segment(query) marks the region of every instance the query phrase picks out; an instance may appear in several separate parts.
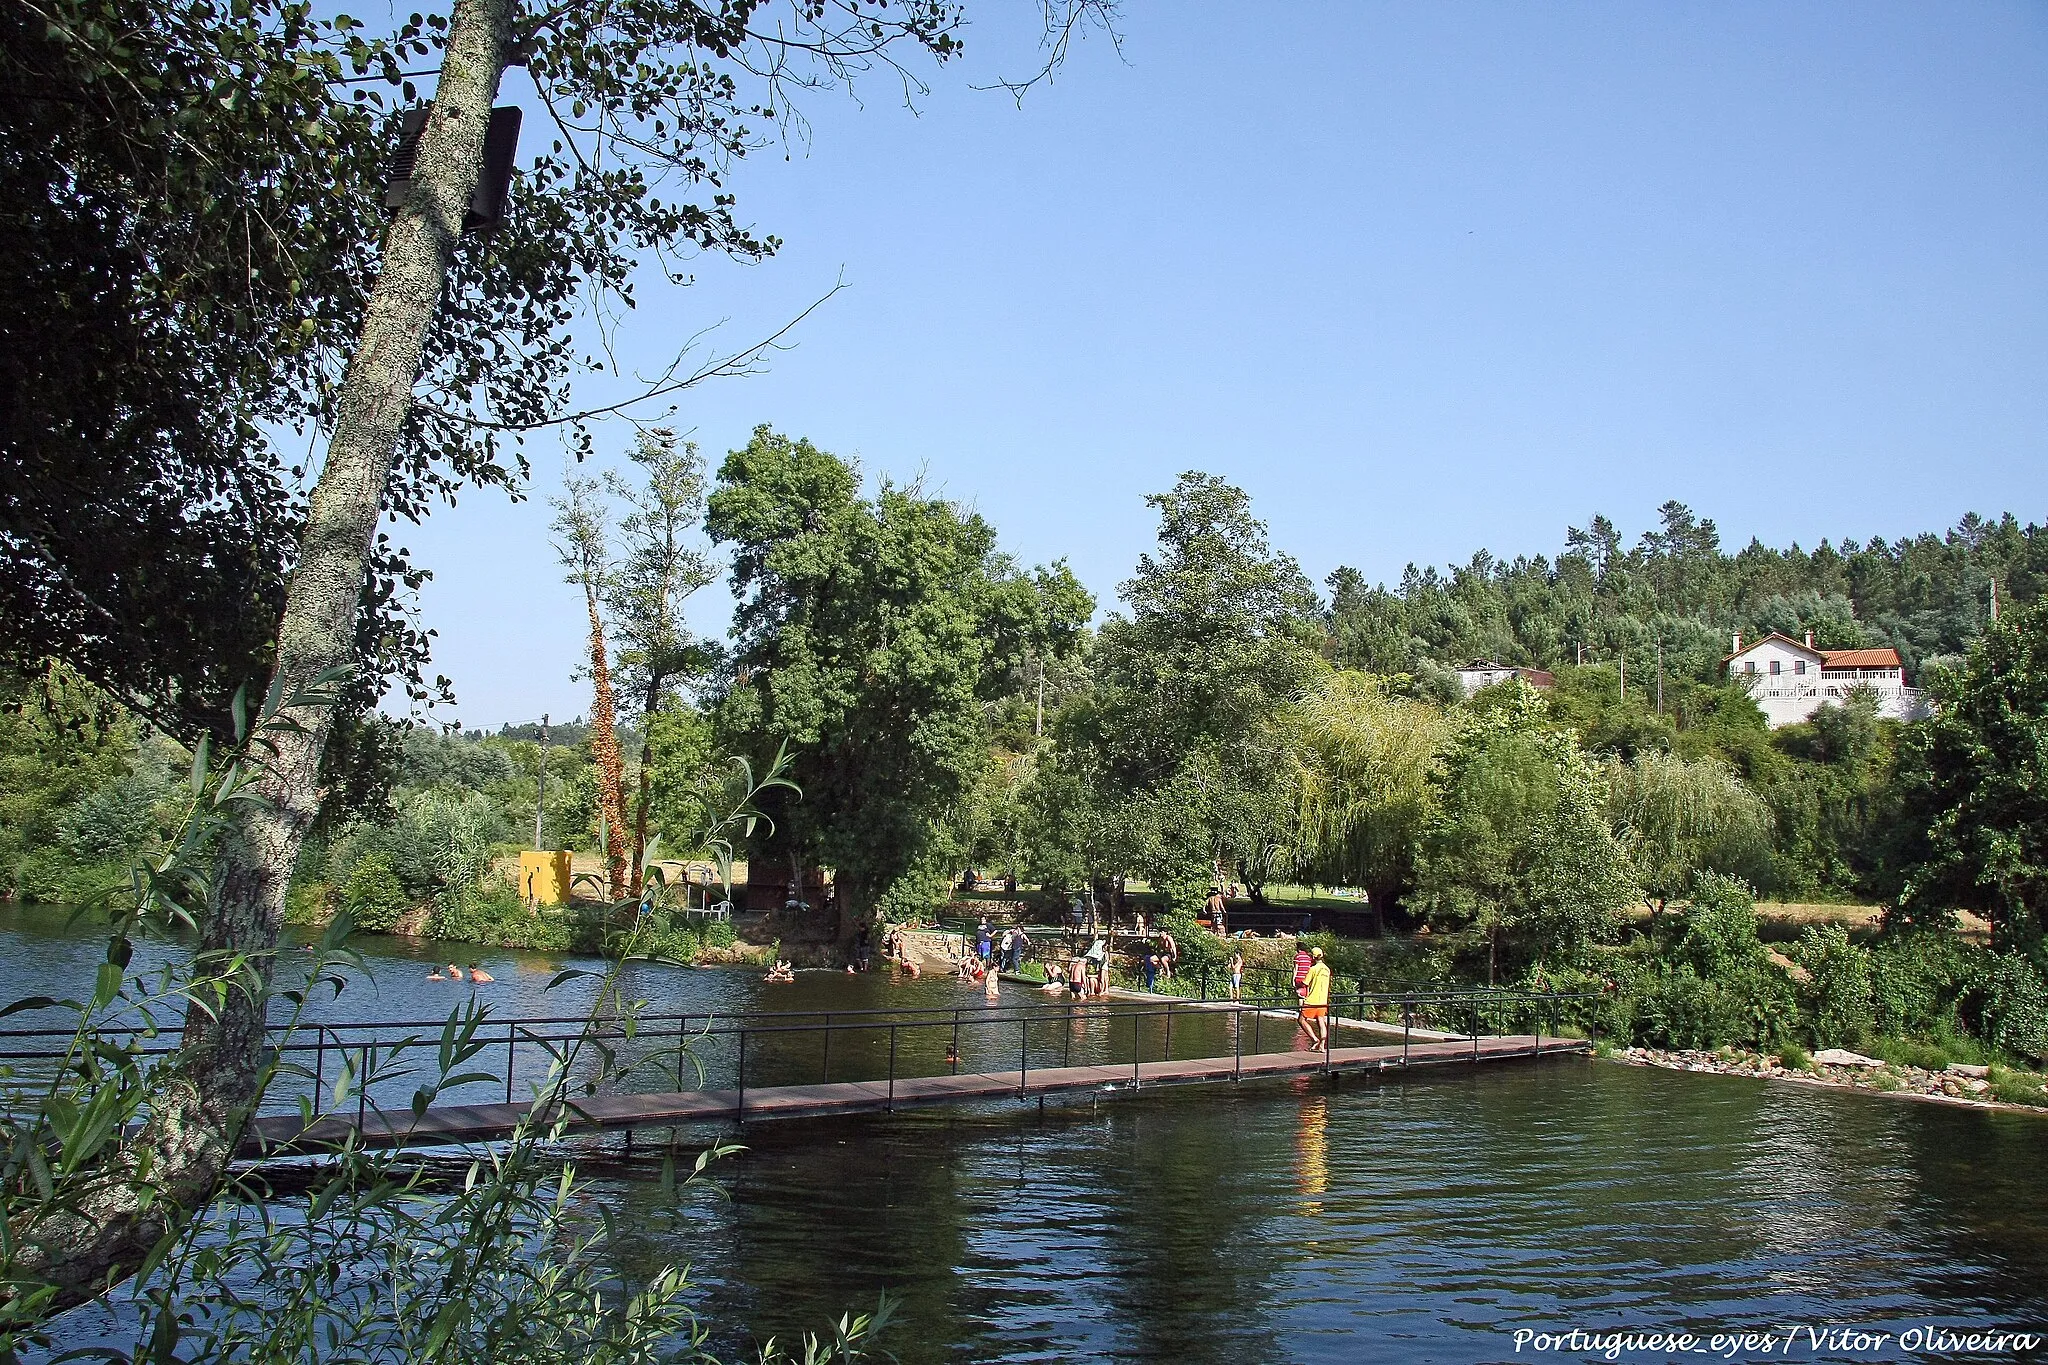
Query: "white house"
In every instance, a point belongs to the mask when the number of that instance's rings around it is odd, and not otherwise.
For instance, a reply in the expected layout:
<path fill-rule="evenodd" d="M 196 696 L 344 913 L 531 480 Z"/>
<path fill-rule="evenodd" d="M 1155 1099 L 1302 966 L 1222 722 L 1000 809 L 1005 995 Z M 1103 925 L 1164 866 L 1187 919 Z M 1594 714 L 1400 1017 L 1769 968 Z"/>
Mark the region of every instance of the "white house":
<path fill-rule="evenodd" d="M 1483 688 L 1518 676 L 1535 688 L 1545 691 L 1554 685 L 1554 675 L 1544 670 L 1500 664 L 1496 662 L 1479 660 L 1457 670 L 1465 694 L 1467 698 Z"/>
<path fill-rule="evenodd" d="M 1775 632 L 1744 648 L 1739 632 L 1731 641 L 1732 652 L 1724 661 L 1728 676 L 1745 682 L 1772 728 L 1804 721 L 1823 705 L 1844 703 L 1852 689 L 1867 686 L 1878 699 L 1880 716 L 1901 720 L 1917 719 L 1928 713 L 1923 693 L 1907 685 L 1900 656 L 1893 648 L 1826 650 L 1814 648 L 1810 632 L 1802 643 Z"/>

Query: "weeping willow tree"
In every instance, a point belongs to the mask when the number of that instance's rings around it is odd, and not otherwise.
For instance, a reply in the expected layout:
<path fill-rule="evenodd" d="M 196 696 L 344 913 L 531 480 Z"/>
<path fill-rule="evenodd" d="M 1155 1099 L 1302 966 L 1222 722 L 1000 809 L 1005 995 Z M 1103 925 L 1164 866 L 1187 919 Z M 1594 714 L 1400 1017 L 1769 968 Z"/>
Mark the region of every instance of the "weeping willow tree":
<path fill-rule="evenodd" d="M 1323 677 L 1291 711 L 1298 874 L 1315 883 L 1363 886 L 1379 916 L 1413 883 L 1417 839 L 1435 804 L 1432 772 L 1454 729 L 1446 713 L 1429 702 L 1389 695 L 1374 675 L 1342 670 Z"/>
<path fill-rule="evenodd" d="M 1767 867 L 1776 829 L 1770 807 L 1730 766 L 1713 756 L 1690 761 L 1674 754 L 1645 749 L 1631 762 L 1612 761 L 1608 773 L 1608 819 L 1623 845 L 1651 910 L 1653 930 L 1670 899 L 1686 892 L 1700 873 L 1713 872 L 1755 879 Z"/>

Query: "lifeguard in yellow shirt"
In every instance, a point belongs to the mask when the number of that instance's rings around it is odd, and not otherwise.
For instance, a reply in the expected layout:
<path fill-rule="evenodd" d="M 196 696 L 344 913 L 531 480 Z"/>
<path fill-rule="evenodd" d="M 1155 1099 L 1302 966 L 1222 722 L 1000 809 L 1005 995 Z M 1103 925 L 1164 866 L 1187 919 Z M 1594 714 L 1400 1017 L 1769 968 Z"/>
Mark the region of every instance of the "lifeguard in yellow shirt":
<path fill-rule="evenodd" d="M 1300 1012 L 1303 1026 L 1310 1038 L 1314 1050 L 1326 1049 L 1328 1042 L 1328 1007 L 1332 977 L 1331 970 L 1323 959 L 1323 951 L 1319 947 L 1311 950 L 1311 964 L 1300 986 L 1302 1004 Z"/>

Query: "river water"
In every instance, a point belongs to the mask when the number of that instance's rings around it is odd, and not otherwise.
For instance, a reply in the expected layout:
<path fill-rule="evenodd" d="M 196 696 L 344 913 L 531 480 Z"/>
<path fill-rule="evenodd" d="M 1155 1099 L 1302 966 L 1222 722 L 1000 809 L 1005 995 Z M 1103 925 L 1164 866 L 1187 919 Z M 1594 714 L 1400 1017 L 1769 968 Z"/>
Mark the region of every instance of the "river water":
<path fill-rule="evenodd" d="M 613 1252 L 628 1279 L 671 1261 L 687 1261 L 715 1344 L 729 1358 L 894 1293 L 902 1309 L 886 1345 L 903 1361 L 1484 1361 L 1593 1358 L 1594 1352 L 1517 1350 L 1515 1332 L 1628 1329 L 1776 1333 L 1724 1354 L 1737 1360 L 2048 1359 L 2048 1352 L 1906 1351 L 1900 1334 L 1929 1327 L 2048 1331 L 2048 1119 L 1561 1057 L 1390 1079 L 1309 1079 L 1090 1098 L 1047 1108 L 1008 1103 L 831 1120 L 748 1124 L 744 1152 L 713 1167 L 722 1188 L 665 1193 L 644 1145 L 629 1159 L 615 1138 L 583 1149 L 590 1198 L 609 1207 L 624 1235 Z M 632 989 L 667 1010 L 984 1006 L 952 982 L 805 974 L 794 987 L 767 987 L 747 973 L 636 966 Z M 0 990 L 7 998 L 87 981 L 100 944 L 47 911 L 0 910 Z M 423 980 L 439 948 L 365 939 L 374 977 L 325 1007 L 330 1017 L 439 1017 L 461 989 Z M 547 994 L 540 985 L 574 959 L 458 948 L 500 978 L 484 997 L 511 1013 L 572 1013 L 583 982 Z M 1890 1333 L 1883 1342 L 1814 1343 L 1806 1328 Z M 1081 1024 L 1083 1049 L 1124 1047 L 1101 1021 Z M 1196 1032 L 1175 1043 L 1177 1056 L 1215 1044 Z M 1673 1359 L 1662 1349 L 1620 1358 Z"/>

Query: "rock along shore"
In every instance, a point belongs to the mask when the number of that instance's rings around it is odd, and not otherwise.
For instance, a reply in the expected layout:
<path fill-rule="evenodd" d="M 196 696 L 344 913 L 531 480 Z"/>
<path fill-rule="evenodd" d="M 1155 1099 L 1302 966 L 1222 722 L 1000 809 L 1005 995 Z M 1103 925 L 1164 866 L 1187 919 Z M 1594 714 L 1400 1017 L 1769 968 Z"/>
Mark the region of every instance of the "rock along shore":
<path fill-rule="evenodd" d="M 2032 1105 L 2006 1103 L 1993 1098 L 1982 1067 L 1953 1066 L 1936 1071 L 1861 1058 L 1852 1064 L 1834 1064 L 1817 1055 L 1808 1069 L 1787 1068 L 1776 1056 L 1728 1051 L 1678 1050 L 1633 1047 L 1613 1052 L 1612 1059 L 1625 1064 L 1771 1080 L 1804 1085 L 1856 1090 L 1901 1098 L 1984 1109 L 2006 1110 L 2048 1117 L 2048 1111 Z"/>

